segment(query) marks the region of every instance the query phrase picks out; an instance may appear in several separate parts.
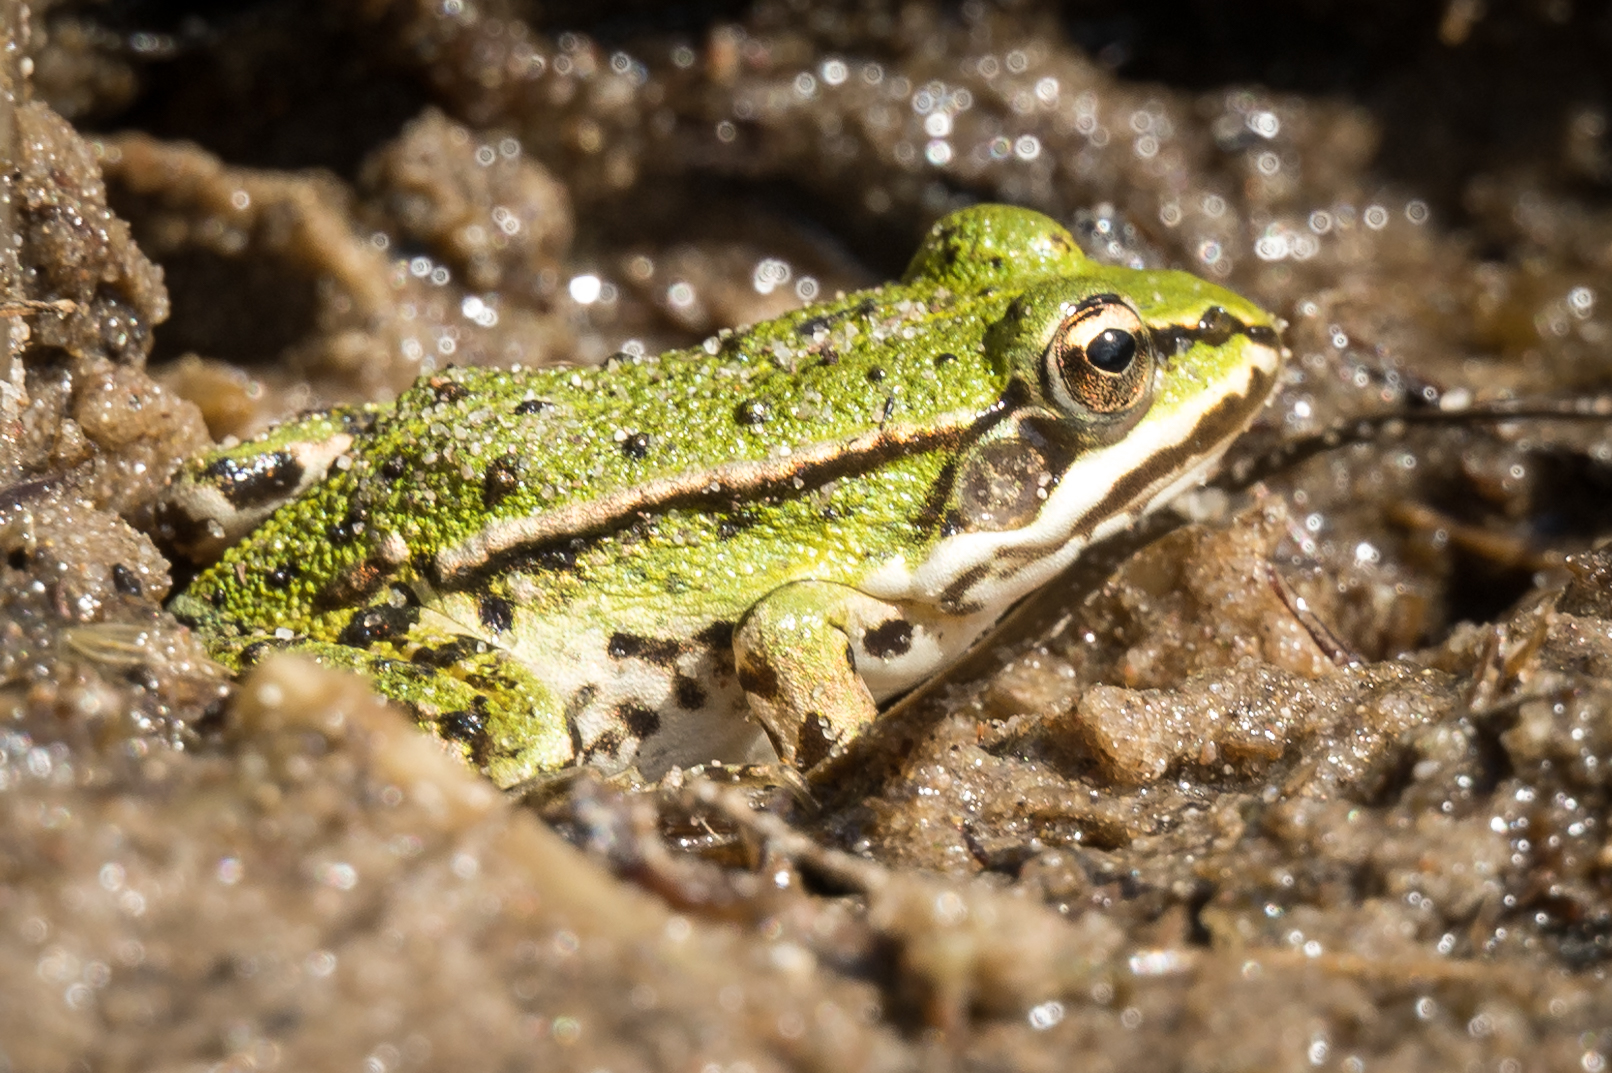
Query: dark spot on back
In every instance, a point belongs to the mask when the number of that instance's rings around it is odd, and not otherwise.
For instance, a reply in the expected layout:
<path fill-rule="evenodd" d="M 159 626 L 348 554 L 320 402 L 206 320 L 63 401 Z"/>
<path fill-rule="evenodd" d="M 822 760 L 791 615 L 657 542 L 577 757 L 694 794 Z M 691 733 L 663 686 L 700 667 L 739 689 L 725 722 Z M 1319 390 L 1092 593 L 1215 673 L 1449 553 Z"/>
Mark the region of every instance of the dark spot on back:
<path fill-rule="evenodd" d="M 340 644 L 361 648 L 366 648 L 377 642 L 395 640 L 405 635 L 418 619 L 419 610 L 416 606 L 395 607 L 389 604 L 361 609 L 354 614 L 337 639 Z"/>
<path fill-rule="evenodd" d="M 513 606 L 508 600 L 485 592 L 480 596 L 478 611 L 480 620 L 484 627 L 496 633 L 507 632 L 513 625 Z"/>
<path fill-rule="evenodd" d="M 950 352 L 942 352 L 935 357 L 934 362 L 937 366 L 940 366 L 954 362 L 958 360 L 958 356 L 954 353 Z"/>
<path fill-rule="evenodd" d="M 770 408 L 764 400 L 749 399 L 742 402 L 737 405 L 734 412 L 735 420 L 743 425 L 752 426 L 764 423 L 770 416 Z"/>
<path fill-rule="evenodd" d="M 618 631 L 611 636 L 607 648 L 608 654 L 615 659 L 641 659 L 653 664 L 665 666 L 673 663 L 681 652 L 681 645 L 675 641 L 655 639 Z"/>
<path fill-rule="evenodd" d="M 820 314 L 809 318 L 796 325 L 795 331 L 799 336 L 810 337 L 820 330 L 828 328 L 837 318 L 832 315 Z"/>
<path fill-rule="evenodd" d="M 912 624 L 904 619 L 894 618 L 866 631 L 863 637 L 863 647 L 874 658 L 887 658 L 906 654 L 911 648 L 914 630 Z"/>
<path fill-rule="evenodd" d="M 483 478 L 482 495 L 483 505 L 490 509 L 496 507 L 521 486 L 519 459 L 511 455 L 506 455 L 490 462 Z"/>
<path fill-rule="evenodd" d="M 283 564 L 268 572 L 266 576 L 266 583 L 269 588 L 283 591 L 289 588 L 296 575 L 296 567 L 291 564 Z"/>
<path fill-rule="evenodd" d="M 554 404 L 548 400 L 536 399 L 524 400 L 515 406 L 514 413 L 523 416 L 541 413 L 554 409 Z"/>
<path fill-rule="evenodd" d="M 24 548 L 13 548 L 7 554 L 7 565 L 14 570 L 24 570 L 28 567 L 30 558 L 29 554 Z"/>
<path fill-rule="evenodd" d="M 621 450 L 626 457 L 636 460 L 647 457 L 651 444 L 651 437 L 645 432 L 636 432 L 626 437 L 621 444 Z"/>
<path fill-rule="evenodd" d="M 629 702 L 619 705 L 616 713 L 619 720 L 624 723 L 635 738 L 642 739 L 657 733 L 662 725 L 659 713 L 649 708 Z"/>
<path fill-rule="evenodd" d="M 760 517 L 756 512 L 748 510 L 738 510 L 723 516 L 718 523 L 718 534 L 721 539 L 729 539 L 758 524 Z"/>
<path fill-rule="evenodd" d="M 353 506 L 343 519 L 327 528 L 327 535 L 331 543 L 339 545 L 349 544 L 360 536 L 364 530 L 368 516 L 361 507 Z"/>
<path fill-rule="evenodd" d="M 468 397 L 469 391 L 465 386 L 455 381 L 439 378 L 433 378 L 427 383 L 438 403 L 453 403 Z"/>
<path fill-rule="evenodd" d="M 407 463 L 401 456 L 393 455 L 382 462 L 380 469 L 380 475 L 387 480 L 396 480 L 403 476 L 407 469 Z"/>
<path fill-rule="evenodd" d="M 315 610 L 327 611 L 346 607 L 366 600 L 381 588 L 392 571 L 390 564 L 379 563 L 370 558 L 354 564 L 340 572 L 321 590 L 315 594 L 313 601 Z"/>
<path fill-rule="evenodd" d="M 139 597 L 143 595 L 143 587 L 137 574 L 121 563 L 113 563 L 111 570 L 111 574 L 115 590 L 124 596 Z"/>
<path fill-rule="evenodd" d="M 880 383 L 886 378 L 886 372 L 882 367 L 874 366 L 867 371 L 866 378 L 870 383 Z"/>
<path fill-rule="evenodd" d="M 203 471 L 203 477 L 213 482 L 230 505 L 238 509 L 262 505 L 281 497 L 295 489 L 304 475 L 304 467 L 288 452 L 282 450 L 259 455 L 247 460 L 223 458 L 208 465 Z"/>
<path fill-rule="evenodd" d="M 686 711 L 694 711 L 703 708 L 707 701 L 707 695 L 705 691 L 695 679 L 679 674 L 674 678 L 674 695 L 678 707 Z"/>

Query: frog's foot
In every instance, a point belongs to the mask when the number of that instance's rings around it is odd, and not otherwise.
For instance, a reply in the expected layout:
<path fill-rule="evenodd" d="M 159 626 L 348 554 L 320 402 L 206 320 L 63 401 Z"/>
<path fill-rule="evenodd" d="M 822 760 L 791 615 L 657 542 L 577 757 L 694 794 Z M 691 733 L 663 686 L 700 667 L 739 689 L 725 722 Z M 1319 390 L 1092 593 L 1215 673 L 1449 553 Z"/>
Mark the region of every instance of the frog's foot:
<path fill-rule="evenodd" d="M 910 654 L 915 662 L 927 659 L 928 652 L 914 651 L 915 625 L 903 608 L 835 582 L 803 581 L 779 587 L 752 606 L 735 629 L 734 646 L 738 679 L 754 716 L 769 735 L 780 758 L 807 772 L 842 748 L 879 714 L 875 698 L 864 675 L 875 673 L 885 679 Z"/>
<path fill-rule="evenodd" d="M 564 711 L 550 690 L 505 652 L 480 640 L 464 636 L 411 637 L 406 647 L 379 643 L 367 649 L 300 638 L 287 642 L 257 640 L 240 646 L 237 661 L 244 669 L 270 648 L 304 654 L 325 665 L 355 670 L 369 678 L 376 693 L 406 708 L 424 726 L 504 789 L 515 786 L 574 763 L 577 752 Z"/>

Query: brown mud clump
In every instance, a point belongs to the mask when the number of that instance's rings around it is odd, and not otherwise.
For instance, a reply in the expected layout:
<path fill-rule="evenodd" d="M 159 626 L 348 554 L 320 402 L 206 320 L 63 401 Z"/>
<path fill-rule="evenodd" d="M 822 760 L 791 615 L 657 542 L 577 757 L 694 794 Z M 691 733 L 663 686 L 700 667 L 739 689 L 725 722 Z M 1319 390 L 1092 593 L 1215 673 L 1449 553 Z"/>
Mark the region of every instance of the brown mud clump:
<path fill-rule="evenodd" d="M 1612 394 L 1612 151 L 1603 16 L 1575 5 L 1133 5 L 1122 20 L 1087 5 L 1028 3 L 536 5 L 504 0 L 263 0 L 252 4 L 0 4 L 0 141 L 9 196 L 0 208 L 0 327 L 0 980 L 0 1069 L 1051 1070 L 1600 1070 L 1612 1057 L 1612 427 L 1592 400 Z M 506 798 L 350 677 L 276 657 L 234 683 L 163 604 L 196 568 L 163 543 L 154 505 L 185 458 L 315 406 L 386 400 L 447 365 L 540 365 L 655 352 L 898 275 L 920 236 L 945 211 L 994 199 L 1059 217 L 1100 262 L 1192 270 L 1280 314 L 1291 355 L 1275 398 L 1213 482 L 1146 527 L 1093 549 L 950 675 L 895 703 L 812 796 L 732 769 L 679 772 L 646 789 L 579 772 Z M 1577 402 L 1579 420 L 1468 418 L 1475 409 Z M 1375 431 L 1326 450 L 1277 452 L 1356 420 Z"/>

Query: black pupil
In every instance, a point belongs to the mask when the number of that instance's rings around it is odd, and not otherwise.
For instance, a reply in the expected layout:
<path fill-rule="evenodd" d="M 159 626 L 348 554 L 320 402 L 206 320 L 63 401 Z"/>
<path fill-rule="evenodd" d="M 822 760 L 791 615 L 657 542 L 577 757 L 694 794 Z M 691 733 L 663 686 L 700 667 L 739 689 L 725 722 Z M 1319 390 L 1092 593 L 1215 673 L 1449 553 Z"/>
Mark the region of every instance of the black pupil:
<path fill-rule="evenodd" d="M 1086 355 L 1090 363 L 1099 370 L 1112 374 L 1122 373 L 1130 365 L 1136 354 L 1137 346 L 1133 333 L 1119 329 L 1111 328 L 1103 331 L 1086 346 Z"/>

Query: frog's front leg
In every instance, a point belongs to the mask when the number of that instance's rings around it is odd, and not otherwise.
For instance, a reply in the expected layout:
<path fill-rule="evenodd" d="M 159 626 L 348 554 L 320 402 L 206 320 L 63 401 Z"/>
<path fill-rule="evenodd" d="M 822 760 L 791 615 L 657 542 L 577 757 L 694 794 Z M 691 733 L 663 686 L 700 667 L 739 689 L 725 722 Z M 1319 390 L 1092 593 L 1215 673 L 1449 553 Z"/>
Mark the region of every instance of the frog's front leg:
<path fill-rule="evenodd" d="M 846 744 L 878 715 L 876 700 L 910 685 L 931 671 L 940 658 L 923 625 L 901 607 L 842 584 L 820 581 L 801 581 L 779 587 L 751 606 L 734 632 L 735 665 L 752 713 L 770 737 L 780 759 L 805 771 L 810 769 Z"/>

